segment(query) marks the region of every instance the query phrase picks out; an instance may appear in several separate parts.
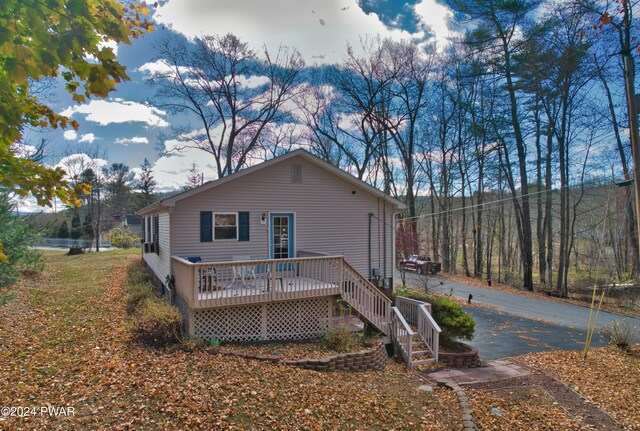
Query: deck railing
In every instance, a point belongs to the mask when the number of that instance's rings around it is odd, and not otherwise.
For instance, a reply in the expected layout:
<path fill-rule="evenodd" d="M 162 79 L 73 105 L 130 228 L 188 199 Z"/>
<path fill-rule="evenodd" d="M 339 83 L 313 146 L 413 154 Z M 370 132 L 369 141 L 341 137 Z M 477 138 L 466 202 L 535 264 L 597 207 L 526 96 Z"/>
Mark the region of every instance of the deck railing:
<path fill-rule="evenodd" d="M 306 298 L 340 294 L 341 275 L 339 270 L 342 257 L 319 257 L 218 262 L 203 262 L 193 263 L 173 255 L 173 270 L 177 292 L 192 309 L 235 306 L 255 303 Z"/>
<path fill-rule="evenodd" d="M 427 345 L 435 361 L 438 361 L 439 340 L 440 328 L 431 315 L 431 305 L 425 302 L 400 296 L 395 297 L 395 304 L 402 316 L 404 316 L 407 323 L 417 328 L 417 332 Z"/>
<path fill-rule="evenodd" d="M 248 304 L 336 295 L 341 295 L 354 310 L 382 332 L 388 335 L 389 329 L 391 301 L 347 262 L 343 256 L 324 256 L 296 258 L 221 262 L 202 262 L 194 263 L 177 256 L 172 256 L 176 292 L 191 309 L 198 309 L 244 305 Z"/>

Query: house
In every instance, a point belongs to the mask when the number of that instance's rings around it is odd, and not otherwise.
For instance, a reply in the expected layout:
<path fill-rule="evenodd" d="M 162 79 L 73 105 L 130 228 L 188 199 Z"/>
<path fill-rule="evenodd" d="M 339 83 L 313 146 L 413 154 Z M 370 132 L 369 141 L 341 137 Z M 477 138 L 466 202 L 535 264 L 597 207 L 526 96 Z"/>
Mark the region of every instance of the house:
<path fill-rule="evenodd" d="M 124 226 L 132 233 L 139 236 L 142 236 L 142 224 L 141 217 L 134 215 L 125 215 Z"/>
<path fill-rule="evenodd" d="M 143 219 L 143 259 L 159 282 L 172 287 L 174 303 L 182 311 L 189 336 L 206 339 L 215 338 L 232 341 L 249 340 L 302 339 L 321 335 L 332 322 L 336 307 L 336 298 L 340 297 L 362 318 L 389 336 L 392 311 L 390 301 L 379 288 L 392 287 L 394 282 L 395 232 L 393 228 L 395 217 L 404 204 L 303 150 L 295 150 L 284 155 L 162 200 L 137 211 Z"/>

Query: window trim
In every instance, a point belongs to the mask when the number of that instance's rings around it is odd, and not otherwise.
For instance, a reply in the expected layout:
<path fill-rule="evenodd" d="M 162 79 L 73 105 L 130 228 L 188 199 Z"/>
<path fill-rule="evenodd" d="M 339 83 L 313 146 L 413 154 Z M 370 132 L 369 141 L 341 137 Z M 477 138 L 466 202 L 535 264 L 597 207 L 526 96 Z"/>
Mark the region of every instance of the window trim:
<path fill-rule="evenodd" d="M 221 241 L 239 241 L 239 217 L 238 212 L 212 212 L 212 242 Z M 216 239 L 216 215 L 235 215 L 235 238 L 224 238 Z M 219 226 L 222 227 L 232 227 L 230 226 Z"/>

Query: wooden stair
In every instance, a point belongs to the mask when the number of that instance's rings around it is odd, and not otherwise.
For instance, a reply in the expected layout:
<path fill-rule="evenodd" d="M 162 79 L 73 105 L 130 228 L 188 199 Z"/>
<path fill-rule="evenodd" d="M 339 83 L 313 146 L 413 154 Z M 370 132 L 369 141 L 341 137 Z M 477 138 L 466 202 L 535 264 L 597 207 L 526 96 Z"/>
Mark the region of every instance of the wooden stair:
<path fill-rule="evenodd" d="M 386 335 L 390 335 L 389 324 L 390 320 L 391 300 L 348 263 L 344 258 L 341 264 L 342 279 L 341 296 L 352 308 L 355 314 L 364 321 L 370 324 Z"/>
<path fill-rule="evenodd" d="M 412 345 L 413 349 L 411 353 L 411 361 L 413 366 L 425 364 L 434 362 L 435 360 L 430 351 L 427 344 L 423 338 L 416 332 L 412 340 Z"/>

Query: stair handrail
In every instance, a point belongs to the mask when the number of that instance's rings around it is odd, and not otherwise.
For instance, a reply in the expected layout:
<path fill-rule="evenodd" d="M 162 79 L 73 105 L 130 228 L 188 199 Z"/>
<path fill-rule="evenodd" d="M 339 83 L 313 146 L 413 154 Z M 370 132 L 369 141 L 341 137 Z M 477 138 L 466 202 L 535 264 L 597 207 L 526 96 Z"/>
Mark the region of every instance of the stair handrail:
<path fill-rule="evenodd" d="M 430 307 L 427 307 L 428 303 L 423 303 L 418 306 L 418 332 L 428 348 L 436 362 L 438 362 L 439 340 L 439 334 L 441 333 L 441 329 L 430 313 Z"/>
<path fill-rule="evenodd" d="M 402 314 L 398 308 L 394 306 L 395 307 L 391 307 L 391 337 L 396 351 L 399 355 L 406 363 L 409 369 L 413 368 L 412 354 L 413 350 L 413 338 L 416 333 L 411 328 L 404 318 Z"/>
<path fill-rule="evenodd" d="M 414 325 L 417 329 L 417 333 L 426 345 L 436 362 L 438 361 L 439 340 L 439 336 L 441 329 L 431 314 L 431 304 L 418 300 L 401 296 L 397 296 L 395 299 L 396 306 L 409 324 Z"/>
<path fill-rule="evenodd" d="M 390 331 L 389 327 L 391 311 L 391 300 L 379 290 L 347 261 L 343 257 L 342 262 L 343 266 L 342 271 L 341 295 L 346 302 L 351 306 L 363 317 L 387 336 Z M 365 295 L 362 294 L 364 290 Z"/>

